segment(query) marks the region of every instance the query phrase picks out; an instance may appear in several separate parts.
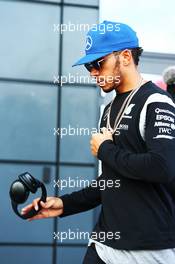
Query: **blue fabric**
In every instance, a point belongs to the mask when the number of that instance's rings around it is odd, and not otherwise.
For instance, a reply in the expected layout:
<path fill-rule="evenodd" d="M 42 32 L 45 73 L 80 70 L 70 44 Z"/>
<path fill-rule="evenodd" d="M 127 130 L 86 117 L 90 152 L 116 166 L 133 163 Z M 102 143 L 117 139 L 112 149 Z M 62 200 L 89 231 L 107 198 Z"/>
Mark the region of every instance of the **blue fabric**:
<path fill-rule="evenodd" d="M 81 65 L 86 63 L 91 62 L 114 51 L 125 50 L 123 49 L 139 47 L 139 42 L 136 33 L 132 28 L 125 24 L 117 22 L 104 21 L 102 23 L 95 25 L 91 28 L 87 34 L 86 39 L 85 56 L 78 60 L 73 66 Z"/>

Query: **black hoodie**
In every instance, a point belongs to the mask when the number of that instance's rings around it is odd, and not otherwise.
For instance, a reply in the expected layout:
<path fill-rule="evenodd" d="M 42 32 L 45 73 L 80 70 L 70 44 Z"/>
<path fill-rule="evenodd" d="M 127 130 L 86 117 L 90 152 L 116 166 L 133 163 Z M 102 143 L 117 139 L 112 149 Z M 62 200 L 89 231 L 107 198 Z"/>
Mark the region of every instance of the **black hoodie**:
<path fill-rule="evenodd" d="M 101 242 L 99 233 L 104 232 L 106 233 L 104 244 L 117 249 L 133 250 L 150 249 L 158 249 L 175 248 L 175 106 L 169 94 L 159 88 L 151 82 L 147 82 L 146 84 L 142 85 L 131 101 L 120 123 L 120 135 L 114 135 L 113 140 L 107 140 L 102 143 L 98 151 L 98 159 L 102 161 L 102 175 L 97 178 L 96 187 L 94 184 L 79 191 L 61 196 L 64 206 L 64 213 L 60 216 L 62 217 L 89 210 L 101 204 L 102 205 L 99 219 L 92 232 L 92 238 Z M 111 111 L 110 121 L 112 128 L 117 114 L 129 92 L 116 95 Z M 107 105 L 102 116 L 100 128 L 106 126 L 106 115 L 110 105 Z M 99 184 L 101 180 L 106 181 L 106 188 L 102 191 Z"/>

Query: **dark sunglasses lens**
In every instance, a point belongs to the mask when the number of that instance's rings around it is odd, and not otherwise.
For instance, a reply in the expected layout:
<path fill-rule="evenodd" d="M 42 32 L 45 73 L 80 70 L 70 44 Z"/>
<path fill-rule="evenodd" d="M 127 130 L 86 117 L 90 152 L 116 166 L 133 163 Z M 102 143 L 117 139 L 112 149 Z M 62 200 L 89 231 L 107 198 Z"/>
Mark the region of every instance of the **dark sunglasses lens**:
<path fill-rule="evenodd" d="M 90 72 L 92 69 L 93 68 L 91 63 L 87 63 L 83 65 L 85 66 L 85 68 Z"/>
<path fill-rule="evenodd" d="M 84 65 L 89 72 L 94 68 L 97 70 L 99 70 L 100 69 L 98 61 L 93 61 L 95 62 L 88 63 Z"/>
<path fill-rule="evenodd" d="M 101 69 L 100 68 L 99 62 L 98 61 L 94 61 L 93 63 L 93 67 L 97 70 Z"/>

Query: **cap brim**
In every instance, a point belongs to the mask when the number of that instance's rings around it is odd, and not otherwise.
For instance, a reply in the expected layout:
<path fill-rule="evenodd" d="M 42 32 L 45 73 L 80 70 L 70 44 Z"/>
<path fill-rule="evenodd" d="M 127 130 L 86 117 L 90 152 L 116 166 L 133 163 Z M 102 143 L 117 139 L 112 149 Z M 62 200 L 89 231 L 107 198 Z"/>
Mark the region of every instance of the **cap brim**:
<path fill-rule="evenodd" d="M 88 54 L 83 57 L 74 64 L 73 63 L 72 67 L 80 65 L 91 62 L 100 58 L 111 53 L 111 50 L 109 53 L 109 51 L 107 52 L 92 54 Z"/>

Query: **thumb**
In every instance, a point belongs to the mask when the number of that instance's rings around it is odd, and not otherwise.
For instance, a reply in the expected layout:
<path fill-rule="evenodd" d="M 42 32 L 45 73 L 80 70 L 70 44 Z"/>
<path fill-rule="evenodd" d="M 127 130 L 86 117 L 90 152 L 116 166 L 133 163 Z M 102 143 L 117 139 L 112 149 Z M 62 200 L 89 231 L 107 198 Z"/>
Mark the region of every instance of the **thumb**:
<path fill-rule="evenodd" d="M 44 203 L 42 200 L 40 203 L 43 208 L 47 209 L 53 206 L 54 202 L 54 200 L 50 200 Z"/>
<path fill-rule="evenodd" d="M 102 127 L 101 130 L 103 134 L 106 132 L 107 128 L 106 127 Z"/>
<path fill-rule="evenodd" d="M 105 127 L 104 127 L 102 128 L 101 129 L 103 134 L 110 135 L 112 134 L 110 130 Z"/>

